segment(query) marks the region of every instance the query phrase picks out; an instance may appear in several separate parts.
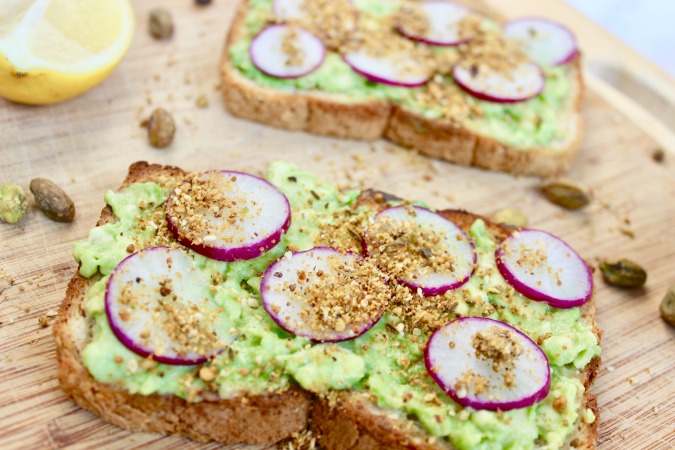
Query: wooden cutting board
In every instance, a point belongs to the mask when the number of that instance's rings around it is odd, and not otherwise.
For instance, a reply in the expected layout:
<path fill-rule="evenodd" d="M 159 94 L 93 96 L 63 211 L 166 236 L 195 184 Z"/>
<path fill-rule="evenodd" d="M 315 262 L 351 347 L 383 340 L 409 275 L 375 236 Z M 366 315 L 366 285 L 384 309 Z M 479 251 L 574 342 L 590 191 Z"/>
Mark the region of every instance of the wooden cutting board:
<path fill-rule="evenodd" d="M 604 258 L 626 257 L 642 264 L 650 274 L 646 287 L 640 290 L 621 290 L 605 285 L 596 271 L 598 323 L 604 330 L 602 368 L 592 391 L 598 395 L 601 422 L 600 449 L 662 449 L 675 447 L 675 330 L 659 318 L 658 306 L 669 284 L 675 283 L 675 154 L 669 152 L 663 164 L 651 160 L 658 143 L 636 124 L 635 106 L 620 96 L 619 110 L 606 100 L 618 98 L 611 88 L 590 89 L 583 110 L 588 125 L 580 156 L 569 175 L 592 188 L 594 202 L 582 212 L 566 212 L 544 201 L 537 191 L 540 180 L 459 167 L 425 158 L 382 141 L 370 142 L 344 141 L 277 130 L 233 118 L 225 111 L 219 90 L 218 67 L 225 31 L 237 2 L 217 0 L 210 6 L 198 9 L 188 0 L 136 1 L 137 31 L 131 50 L 118 69 L 98 88 L 72 101 L 48 107 L 27 107 L 0 101 L 0 181 L 15 181 L 28 190 L 29 179 L 46 176 L 62 186 L 74 199 L 78 214 L 72 225 L 50 222 L 34 207 L 18 226 L 0 225 L 0 317 L 0 448 L 22 449 L 45 448 L 218 448 L 216 444 L 199 444 L 180 438 L 128 432 L 107 424 L 66 399 L 58 387 L 51 323 L 45 329 L 37 321 L 59 307 L 67 284 L 76 267 L 71 255 L 72 243 L 85 237 L 99 216 L 105 191 L 118 187 L 132 161 L 145 160 L 192 169 L 229 168 L 262 173 L 269 162 L 281 158 L 308 168 L 337 183 L 373 187 L 408 198 L 421 198 L 438 208 L 461 207 L 484 215 L 506 206 L 525 211 L 533 227 L 549 230 L 565 239 L 592 263 Z M 139 123 L 157 105 L 172 111 L 179 129 L 174 144 L 166 150 L 150 149 Z M 149 9 L 160 4 L 173 11 L 177 32 L 170 42 L 155 42 L 147 36 L 145 23 Z M 200 95 L 209 101 L 206 109 L 195 106 Z M 547 14 L 556 18 L 554 7 Z"/>

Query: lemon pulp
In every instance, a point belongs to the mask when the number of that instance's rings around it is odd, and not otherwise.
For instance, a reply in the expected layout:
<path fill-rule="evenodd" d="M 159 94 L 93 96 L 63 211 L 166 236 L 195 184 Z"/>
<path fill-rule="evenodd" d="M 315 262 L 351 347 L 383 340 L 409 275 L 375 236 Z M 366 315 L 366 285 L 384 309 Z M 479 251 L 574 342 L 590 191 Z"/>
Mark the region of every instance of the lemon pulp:
<path fill-rule="evenodd" d="M 67 99 L 87 91 L 105 79 L 126 53 L 133 37 L 134 17 L 129 0 L 3 0 L 0 6 L 0 96 L 16 102 L 31 104 L 49 104 Z"/>

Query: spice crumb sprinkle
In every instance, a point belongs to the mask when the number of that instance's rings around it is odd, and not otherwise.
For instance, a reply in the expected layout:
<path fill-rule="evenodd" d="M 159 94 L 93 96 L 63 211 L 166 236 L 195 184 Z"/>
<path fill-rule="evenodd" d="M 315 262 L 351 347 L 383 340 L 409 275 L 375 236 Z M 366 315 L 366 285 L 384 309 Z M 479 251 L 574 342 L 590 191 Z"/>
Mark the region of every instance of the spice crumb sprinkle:
<path fill-rule="evenodd" d="M 502 372 L 504 379 L 504 383 L 506 387 L 513 387 L 515 381 L 510 370 L 515 367 L 515 360 L 523 353 L 524 348 L 512 331 L 496 326 L 492 326 L 475 334 L 472 339 L 472 345 L 475 350 L 476 357 L 482 359 L 492 361 L 492 367 L 495 372 Z"/>

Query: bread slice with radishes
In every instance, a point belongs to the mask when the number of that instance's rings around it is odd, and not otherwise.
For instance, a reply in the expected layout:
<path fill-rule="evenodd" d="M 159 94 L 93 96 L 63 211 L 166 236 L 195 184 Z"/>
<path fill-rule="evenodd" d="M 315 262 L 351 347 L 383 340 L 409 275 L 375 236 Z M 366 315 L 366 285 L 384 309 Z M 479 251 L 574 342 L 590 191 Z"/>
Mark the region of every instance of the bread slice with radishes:
<path fill-rule="evenodd" d="M 91 342 L 96 324 L 89 302 L 92 289 L 101 279 L 100 267 L 85 276 L 78 270 L 71 279 L 54 328 L 57 353 L 59 383 L 66 395 L 81 406 L 95 413 L 107 422 L 129 430 L 186 436 L 198 442 L 218 441 L 224 443 L 246 442 L 256 444 L 276 442 L 306 428 L 312 397 L 296 385 L 282 391 L 255 394 L 250 389 L 234 392 L 226 399 L 205 392 L 200 401 L 183 396 L 165 394 L 157 392 L 148 395 L 140 385 L 133 390 L 95 378 L 84 363 L 84 353 Z M 122 251 L 132 253 L 114 268 L 104 304 L 110 317 L 124 319 L 131 299 L 139 304 L 134 320 L 121 320 L 111 323 L 110 331 L 133 351 L 123 356 L 112 349 L 103 348 L 99 360 L 114 358 L 112 366 L 129 376 L 149 369 L 142 361 L 154 367 L 162 361 L 175 367 L 198 368 L 194 376 L 200 379 L 199 369 L 213 348 L 209 345 L 196 352 L 194 348 L 168 347 L 165 338 L 158 342 L 151 336 L 148 342 L 141 337 L 143 320 L 150 324 L 167 318 L 167 310 L 155 318 L 149 309 L 155 308 L 157 299 L 171 298 L 190 291 L 204 293 L 209 284 L 198 276 L 184 277 L 171 285 L 159 284 L 168 278 L 166 273 L 151 286 L 145 283 L 158 277 L 164 271 L 176 273 L 193 273 L 187 270 L 193 263 L 184 253 L 169 247 L 159 247 L 143 252 L 132 243 Z M 185 179 L 186 173 L 179 168 L 139 162 L 132 165 L 120 191 L 134 185 L 154 183 L 165 188 Z M 96 226 L 112 226 L 120 221 L 111 207 L 106 205 Z M 200 298 L 192 298 L 196 307 L 201 308 Z M 134 204 L 119 204 L 121 208 L 136 208 Z M 110 242 L 116 236 L 109 236 L 100 243 Z M 139 365 L 135 355 L 144 357 Z M 112 256 L 103 250 L 103 258 Z M 205 342 L 216 342 L 207 336 Z M 159 337 L 167 338 L 163 331 Z M 161 205 L 147 205 L 152 208 Z"/>
<path fill-rule="evenodd" d="M 344 391 L 334 396 L 325 396 L 313 404 L 311 412 L 311 428 L 321 447 L 332 450 L 362 449 L 423 450 L 448 450 L 482 448 L 595 449 L 597 445 L 599 415 L 596 397 L 589 390 L 599 371 L 600 357 L 596 356 L 576 372 L 575 379 L 583 388 L 577 391 L 573 401 L 562 399 L 560 388 L 551 376 L 552 365 L 547 346 L 548 334 L 528 337 L 521 331 L 528 327 L 513 321 L 513 328 L 501 321 L 495 321 L 483 313 L 477 316 L 460 316 L 436 329 L 426 343 L 420 356 L 433 385 L 440 387 L 451 399 L 463 406 L 451 414 L 461 419 L 449 433 L 454 444 L 430 435 L 427 429 L 433 425 L 386 407 L 381 397 L 357 391 Z M 528 275 L 536 274 L 541 284 L 557 286 L 559 277 L 581 277 L 581 281 L 568 278 L 560 282 L 567 287 L 574 286 L 572 297 L 585 299 L 575 306 L 564 303 L 571 293 L 556 289 L 558 306 L 568 311 L 579 309 L 579 322 L 591 332 L 599 344 L 602 332 L 596 325 L 596 308 L 592 293 L 592 281 L 587 264 L 559 238 L 537 230 L 518 230 L 497 224 L 484 217 L 462 210 L 443 210 L 436 213 L 454 224 L 468 236 L 478 220 L 485 225 L 483 237 L 492 241 L 494 248 L 494 261 L 486 264 L 485 255 L 480 256 L 473 276 L 486 276 L 485 269 L 492 264 L 504 265 L 503 248 L 515 248 L 521 253 L 508 251 L 527 270 L 516 278 L 526 280 Z M 529 415 L 528 421 L 517 426 L 506 426 L 502 431 L 511 437 L 500 440 L 490 433 L 476 435 L 475 440 L 459 438 L 464 430 L 462 423 L 478 417 L 491 427 L 495 425 L 481 414 L 485 411 L 497 411 L 498 415 L 521 411 Z M 531 426 L 551 411 L 569 411 L 571 403 L 575 404 L 574 420 L 566 424 L 571 431 L 555 443 L 539 438 L 532 443 L 521 428 Z M 513 351 L 526 355 L 518 364 L 528 361 L 525 365 L 495 368 L 494 364 L 509 364 L 503 353 L 496 358 L 486 358 L 476 340 L 504 330 L 507 346 L 497 346 L 498 353 Z M 376 191 L 368 190 L 361 193 L 357 205 L 376 211 L 386 211 L 391 208 L 385 198 L 390 197 Z M 512 245 L 523 233 L 546 234 L 534 245 Z M 532 300 L 531 291 L 511 276 L 508 287 Z M 513 375 L 513 380 L 524 377 L 518 388 L 508 388 L 504 378 Z M 503 269 L 495 266 L 488 270 L 497 278 L 505 280 L 501 275 Z M 387 333 L 394 344 L 399 331 L 392 328 Z M 439 301 L 434 305 L 430 302 L 427 307 L 437 307 L 440 315 L 444 304 Z M 540 296 L 536 303 L 549 304 L 553 298 L 544 298 Z M 432 404 L 438 399 L 429 395 L 428 401 Z M 420 324 L 426 319 L 422 316 L 416 316 Z M 545 322 L 552 319 L 545 315 L 540 319 Z M 483 382 L 492 388 L 481 389 Z M 440 417 L 431 416 L 432 423 Z M 411 338 L 403 331 L 404 339 Z"/>
<path fill-rule="evenodd" d="M 243 0 L 228 33 L 221 69 L 226 107 L 236 116 L 287 129 L 354 139 L 376 139 L 382 137 L 430 156 L 460 164 L 513 173 L 546 176 L 562 173 L 570 166 L 579 147 L 583 125 L 579 110 L 583 92 L 579 48 L 573 33 L 564 25 L 541 18 L 528 17 L 501 24 L 479 5 L 445 0 L 410 1 L 361 0 L 311 1 L 299 0 Z"/>
<path fill-rule="evenodd" d="M 87 239 L 76 244 L 73 252 L 80 265 L 70 284 L 54 328 L 61 387 L 67 395 L 108 422 L 130 430 L 186 436 L 200 442 L 271 444 L 300 435 L 328 450 L 367 449 L 582 448 L 595 448 L 598 408 L 589 389 L 599 368 L 600 330 L 596 327 L 591 268 L 562 239 L 535 229 L 508 229 L 474 214 L 456 210 L 435 210 L 372 190 L 345 192 L 288 163 L 272 163 L 266 179 L 229 169 L 190 174 L 172 167 L 135 163 L 120 190 L 106 193 L 107 206 Z"/>

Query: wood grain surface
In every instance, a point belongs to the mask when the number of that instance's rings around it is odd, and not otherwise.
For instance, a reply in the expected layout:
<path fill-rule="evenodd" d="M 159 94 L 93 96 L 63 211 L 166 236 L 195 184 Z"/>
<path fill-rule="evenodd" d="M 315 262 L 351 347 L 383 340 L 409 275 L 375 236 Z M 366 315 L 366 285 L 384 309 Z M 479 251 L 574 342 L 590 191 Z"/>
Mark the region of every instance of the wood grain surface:
<path fill-rule="evenodd" d="M 546 229 L 565 239 L 596 267 L 598 259 L 624 257 L 642 264 L 650 274 L 646 287 L 640 290 L 621 290 L 605 285 L 596 270 L 598 324 L 604 329 L 602 369 L 592 390 L 598 395 L 601 415 L 599 449 L 663 449 L 675 447 L 675 329 L 661 321 L 657 308 L 669 285 L 675 282 L 675 154 L 669 154 L 661 165 L 651 160 L 656 142 L 627 118 L 630 112 L 617 110 L 591 90 L 583 109 L 588 124 L 582 151 L 569 176 L 588 185 L 594 194 L 592 205 L 580 212 L 566 212 L 546 202 L 536 191 L 540 181 L 460 167 L 424 158 L 383 141 L 370 142 L 343 141 L 272 129 L 232 118 L 224 109 L 218 86 L 218 65 L 225 33 L 236 2 L 228 0 L 215 1 L 210 7 L 197 8 L 188 0 L 136 1 L 137 31 L 131 50 L 118 69 L 101 86 L 72 101 L 49 107 L 27 107 L 0 101 L 0 181 L 13 181 L 26 188 L 33 177 L 48 177 L 63 187 L 75 201 L 78 215 L 72 224 L 58 224 L 47 219 L 33 206 L 19 225 L 0 224 L 0 339 L 0 449 L 71 448 L 149 449 L 220 448 L 215 444 L 199 444 L 180 438 L 128 432 L 111 426 L 67 400 L 58 387 L 51 324 L 43 328 L 37 320 L 58 308 L 76 265 L 71 257 L 72 243 L 85 237 L 99 216 L 105 191 L 118 187 L 131 163 L 140 159 L 192 169 L 227 168 L 262 173 L 270 161 L 284 158 L 343 185 L 370 186 L 408 198 L 420 198 L 439 208 L 460 207 L 485 215 L 503 207 L 515 207 L 526 213 L 532 227 Z M 172 112 L 179 126 L 175 142 L 166 150 L 151 149 L 139 124 L 158 105 Z M 177 31 L 170 42 L 156 42 L 147 36 L 145 23 L 149 9 L 160 4 L 173 11 Z M 209 102 L 207 108 L 198 108 L 195 101 L 203 94 Z"/>

